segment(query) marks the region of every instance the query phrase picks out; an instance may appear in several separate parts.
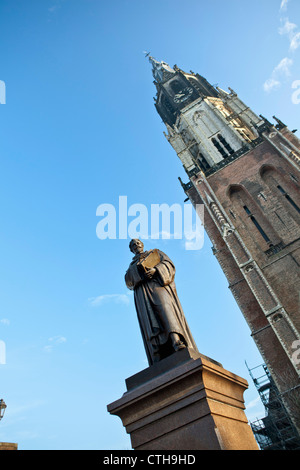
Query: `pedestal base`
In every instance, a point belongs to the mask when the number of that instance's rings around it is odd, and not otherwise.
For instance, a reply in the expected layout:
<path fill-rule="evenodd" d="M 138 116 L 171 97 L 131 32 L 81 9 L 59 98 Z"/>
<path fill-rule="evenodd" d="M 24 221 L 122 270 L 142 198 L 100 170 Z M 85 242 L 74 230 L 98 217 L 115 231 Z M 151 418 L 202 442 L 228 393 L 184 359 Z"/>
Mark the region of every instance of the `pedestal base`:
<path fill-rule="evenodd" d="M 18 450 L 18 444 L 16 443 L 0 442 L 0 450 Z"/>
<path fill-rule="evenodd" d="M 225 370 L 222 365 L 192 350 L 184 349 L 126 380 L 127 390 L 120 399 L 108 405 L 108 410 L 111 414 L 119 416 L 131 438 L 132 447 L 136 450 L 258 450 L 257 444 L 244 412 L 243 392 L 249 387 L 247 381 Z"/>

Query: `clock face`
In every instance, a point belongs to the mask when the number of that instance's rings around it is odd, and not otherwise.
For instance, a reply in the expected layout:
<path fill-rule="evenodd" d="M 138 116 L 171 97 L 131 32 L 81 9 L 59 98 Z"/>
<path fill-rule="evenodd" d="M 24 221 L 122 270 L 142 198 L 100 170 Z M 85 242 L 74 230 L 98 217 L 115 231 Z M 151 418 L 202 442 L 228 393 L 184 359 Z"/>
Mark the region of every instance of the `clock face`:
<path fill-rule="evenodd" d="M 189 87 L 185 87 L 184 89 L 179 92 L 175 94 L 174 98 L 174 102 L 176 103 L 180 103 L 185 101 L 190 97 L 193 92 L 193 88 Z"/>

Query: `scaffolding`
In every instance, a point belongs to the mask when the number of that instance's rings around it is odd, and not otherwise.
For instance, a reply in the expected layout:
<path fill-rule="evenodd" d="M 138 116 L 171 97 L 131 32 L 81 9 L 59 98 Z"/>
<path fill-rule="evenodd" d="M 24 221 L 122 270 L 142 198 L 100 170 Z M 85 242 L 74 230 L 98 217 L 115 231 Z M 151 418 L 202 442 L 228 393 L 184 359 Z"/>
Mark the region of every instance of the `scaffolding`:
<path fill-rule="evenodd" d="M 280 394 L 265 364 L 260 365 L 250 369 L 246 363 L 250 375 L 259 394 L 266 411 L 265 417 L 250 423 L 250 425 L 261 450 L 300 450 L 300 437 L 286 410 Z"/>

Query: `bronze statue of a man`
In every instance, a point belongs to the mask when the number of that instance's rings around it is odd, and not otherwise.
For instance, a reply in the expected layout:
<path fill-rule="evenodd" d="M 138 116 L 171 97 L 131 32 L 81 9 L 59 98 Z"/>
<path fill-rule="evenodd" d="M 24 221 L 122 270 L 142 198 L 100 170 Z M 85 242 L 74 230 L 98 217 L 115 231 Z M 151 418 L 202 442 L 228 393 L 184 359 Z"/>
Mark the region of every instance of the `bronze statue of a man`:
<path fill-rule="evenodd" d="M 138 239 L 132 239 L 129 245 L 130 249 L 135 255 L 125 275 L 125 281 L 128 288 L 134 291 L 134 297 L 136 310 L 149 365 L 160 360 L 181 349 L 187 347 L 192 348 L 197 351 L 197 348 L 189 329 L 178 297 L 174 280 L 175 274 L 175 267 L 171 260 L 161 251 L 156 249 L 144 252 L 144 244 Z"/>

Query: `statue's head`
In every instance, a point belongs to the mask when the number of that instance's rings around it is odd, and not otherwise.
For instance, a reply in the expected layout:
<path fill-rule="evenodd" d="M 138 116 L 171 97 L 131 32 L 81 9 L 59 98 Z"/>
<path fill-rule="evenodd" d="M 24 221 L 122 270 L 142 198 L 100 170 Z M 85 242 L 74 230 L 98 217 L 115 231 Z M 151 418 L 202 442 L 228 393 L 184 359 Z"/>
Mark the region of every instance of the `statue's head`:
<path fill-rule="evenodd" d="M 142 241 L 138 239 L 132 239 L 129 244 L 129 250 L 135 254 L 142 253 L 144 249 L 144 245 Z"/>

